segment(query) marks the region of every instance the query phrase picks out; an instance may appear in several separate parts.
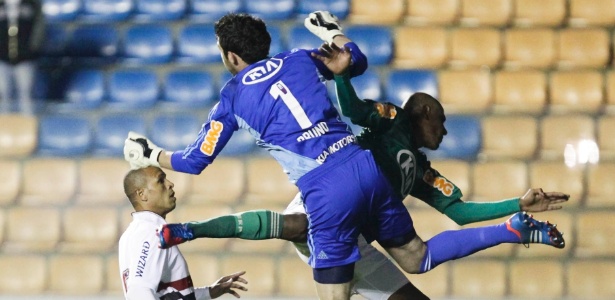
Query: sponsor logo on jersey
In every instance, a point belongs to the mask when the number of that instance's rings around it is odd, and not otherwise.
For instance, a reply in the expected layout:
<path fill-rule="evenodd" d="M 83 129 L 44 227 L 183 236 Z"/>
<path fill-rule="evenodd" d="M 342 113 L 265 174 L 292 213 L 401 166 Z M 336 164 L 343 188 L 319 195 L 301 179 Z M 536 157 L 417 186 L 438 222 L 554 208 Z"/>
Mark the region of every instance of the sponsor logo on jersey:
<path fill-rule="evenodd" d="M 207 132 L 200 147 L 201 152 L 209 156 L 213 155 L 214 152 L 221 133 L 224 127 L 223 123 L 213 120 L 210 123 L 210 128 Z"/>
<path fill-rule="evenodd" d="M 392 104 L 379 103 L 375 103 L 374 105 L 377 110 L 379 114 L 382 118 L 394 119 L 396 117 L 397 113 L 395 106 L 391 105 Z"/>
<path fill-rule="evenodd" d="M 337 141 L 328 147 L 328 149 L 323 151 L 316 159 L 317 162 L 321 164 L 325 162 L 326 158 L 330 155 L 340 150 L 346 146 L 355 143 L 356 139 L 354 135 L 349 135 Z"/>
<path fill-rule="evenodd" d="M 452 194 L 454 190 L 454 185 L 445 178 L 441 176 L 435 176 L 433 171 L 430 169 L 425 172 L 425 173 L 423 177 L 423 180 L 428 184 L 439 190 L 444 195 L 448 197 L 450 197 Z"/>
<path fill-rule="evenodd" d="M 297 142 L 301 142 L 307 140 L 324 135 L 325 133 L 329 132 L 329 130 L 328 125 L 324 122 L 320 122 L 315 125 L 315 126 L 308 130 L 304 132 L 298 137 L 296 138 Z"/>
<path fill-rule="evenodd" d="M 283 60 L 278 58 L 272 58 L 266 61 L 264 65 L 259 66 L 252 69 L 243 76 L 242 81 L 243 85 L 250 85 L 262 82 L 267 80 L 277 73 L 281 69 L 283 64 Z"/>
<path fill-rule="evenodd" d="M 150 243 L 147 241 L 145 241 L 142 246 L 141 255 L 140 254 L 139 259 L 137 262 L 137 268 L 135 274 L 136 277 L 143 277 L 143 273 L 146 265 L 150 247 Z"/>
<path fill-rule="evenodd" d="M 416 170 L 415 158 L 413 153 L 409 150 L 403 149 L 398 152 L 396 158 L 400 168 L 401 176 L 401 195 L 408 195 L 410 192 L 413 186 Z"/>

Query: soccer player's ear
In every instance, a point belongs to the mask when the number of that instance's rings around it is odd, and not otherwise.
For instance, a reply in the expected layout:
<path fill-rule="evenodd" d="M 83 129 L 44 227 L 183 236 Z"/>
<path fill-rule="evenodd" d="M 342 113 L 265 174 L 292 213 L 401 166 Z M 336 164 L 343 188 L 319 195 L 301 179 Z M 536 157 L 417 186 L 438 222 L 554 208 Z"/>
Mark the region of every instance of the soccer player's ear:
<path fill-rule="evenodd" d="M 243 60 L 236 54 L 234 52 L 228 51 L 227 54 L 227 58 L 230 63 L 234 66 L 238 66 Z"/>
<path fill-rule="evenodd" d="M 145 194 L 144 188 L 140 188 L 135 191 L 137 202 L 142 203 L 140 202 L 147 201 L 147 198 Z"/>
<path fill-rule="evenodd" d="M 425 104 L 422 108 L 422 114 L 425 119 L 429 119 L 430 118 L 431 108 L 430 106 L 426 105 Z"/>

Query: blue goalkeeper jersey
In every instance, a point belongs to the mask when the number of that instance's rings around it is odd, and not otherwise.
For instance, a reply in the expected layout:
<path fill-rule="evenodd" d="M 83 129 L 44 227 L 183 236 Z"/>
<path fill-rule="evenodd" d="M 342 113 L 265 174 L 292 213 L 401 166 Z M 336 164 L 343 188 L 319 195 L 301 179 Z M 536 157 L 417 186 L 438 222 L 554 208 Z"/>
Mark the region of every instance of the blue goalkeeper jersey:
<path fill-rule="evenodd" d="M 187 173 L 198 174 L 212 162 L 229 140 L 234 132 L 240 129 L 248 130 L 256 140 L 258 145 L 266 149 L 280 163 L 292 182 L 296 182 L 301 176 L 325 162 L 329 156 L 345 148 L 359 148 L 354 137 L 347 124 L 341 120 L 337 110 L 328 96 L 324 81 L 332 79 L 333 75 L 321 61 L 311 57 L 311 53 L 318 50 L 293 49 L 250 65 L 230 79 L 220 92 L 220 100 L 212 109 L 196 140 L 183 151 L 176 151 L 172 156 L 171 162 L 174 170 Z M 351 49 L 352 57 L 351 75 L 355 76 L 363 73 L 367 67 L 367 59 L 354 42 L 345 45 Z"/>

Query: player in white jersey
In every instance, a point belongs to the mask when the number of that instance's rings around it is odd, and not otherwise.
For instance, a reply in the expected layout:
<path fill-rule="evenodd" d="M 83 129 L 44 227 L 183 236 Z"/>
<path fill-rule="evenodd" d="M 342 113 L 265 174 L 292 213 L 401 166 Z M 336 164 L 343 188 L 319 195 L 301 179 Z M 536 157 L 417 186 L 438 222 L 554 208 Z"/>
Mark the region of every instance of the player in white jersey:
<path fill-rule="evenodd" d="M 165 174 L 159 167 L 148 167 L 131 171 L 124 177 L 124 190 L 135 210 L 132 221 L 127 229 L 122 235 L 119 242 L 119 260 L 120 274 L 126 299 L 133 300 L 146 300 L 150 299 L 171 300 L 181 299 L 188 300 L 213 299 L 227 293 L 239 298 L 239 295 L 235 289 L 246 291 L 246 287 L 240 283 L 247 284 L 246 280 L 242 277 L 246 271 L 238 272 L 221 278 L 210 286 L 198 288 L 194 287 L 187 264 L 178 247 L 171 247 L 167 249 L 159 249 L 158 244 L 158 237 L 155 230 L 161 225 L 166 224 L 165 216 L 177 206 L 173 188 L 174 184 L 167 179 Z"/>

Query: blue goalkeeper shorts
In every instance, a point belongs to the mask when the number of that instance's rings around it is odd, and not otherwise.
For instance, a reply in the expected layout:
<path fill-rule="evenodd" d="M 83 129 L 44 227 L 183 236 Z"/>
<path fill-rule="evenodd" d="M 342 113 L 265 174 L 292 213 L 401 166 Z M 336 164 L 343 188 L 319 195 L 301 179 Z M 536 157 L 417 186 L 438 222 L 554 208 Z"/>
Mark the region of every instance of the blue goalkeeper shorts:
<path fill-rule="evenodd" d="M 369 242 L 374 240 L 383 241 L 393 240 L 404 243 L 416 236 L 410 216 L 406 208 L 376 164 L 370 151 L 358 149 L 349 149 L 328 158 L 324 164 L 302 176 L 297 183 L 303 197 L 309 223 L 308 243 L 311 253 L 309 263 L 312 268 L 326 268 L 350 264 L 360 259 L 358 244 L 358 237 L 361 232 Z"/>

